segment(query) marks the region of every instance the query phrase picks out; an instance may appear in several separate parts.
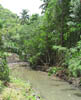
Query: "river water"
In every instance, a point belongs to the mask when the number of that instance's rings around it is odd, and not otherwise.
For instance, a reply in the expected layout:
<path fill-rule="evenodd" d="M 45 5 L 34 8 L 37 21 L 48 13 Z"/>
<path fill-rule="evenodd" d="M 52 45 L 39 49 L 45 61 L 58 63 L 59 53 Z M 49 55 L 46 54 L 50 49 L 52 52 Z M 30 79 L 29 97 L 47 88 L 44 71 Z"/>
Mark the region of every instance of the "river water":
<path fill-rule="evenodd" d="M 40 91 L 39 92 L 42 98 L 44 98 L 44 100 L 81 100 L 81 91 L 77 88 L 76 88 L 68 83 L 58 78 L 51 76 L 50 78 L 47 73 L 38 71 L 30 70 L 32 69 L 20 66 L 16 66 L 14 67 L 13 67 L 10 73 L 11 75 L 15 77 L 20 78 L 26 81 L 30 81 L 31 84 L 36 91 Z"/>

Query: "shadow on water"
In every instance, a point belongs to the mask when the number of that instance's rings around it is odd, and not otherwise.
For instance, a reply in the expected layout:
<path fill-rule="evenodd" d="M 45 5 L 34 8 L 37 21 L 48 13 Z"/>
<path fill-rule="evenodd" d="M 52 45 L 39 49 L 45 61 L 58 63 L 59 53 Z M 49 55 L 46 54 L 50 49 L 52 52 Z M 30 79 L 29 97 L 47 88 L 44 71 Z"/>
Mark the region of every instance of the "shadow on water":
<path fill-rule="evenodd" d="M 59 87 L 57 86 L 63 86 L 65 84 L 51 84 L 51 86 Z"/>
<path fill-rule="evenodd" d="M 63 91 L 72 91 L 77 90 L 75 88 L 72 88 L 68 89 L 60 89 Z"/>
<path fill-rule="evenodd" d="M 54 78 L 50 80 L 58 82 L 65 82 L 62 80 L 55 80 Z"/>
<path fill-rule="evenodd" d="M 61 85 L 57 84 L 53 84 L 50 86 L 54 86 L 57 87 Z"/>
<path fill-rule="evenodd" d="M 77 96 L 77 97 L 81 97 L 81 93 L 75 93 L 73 94 Z"/>

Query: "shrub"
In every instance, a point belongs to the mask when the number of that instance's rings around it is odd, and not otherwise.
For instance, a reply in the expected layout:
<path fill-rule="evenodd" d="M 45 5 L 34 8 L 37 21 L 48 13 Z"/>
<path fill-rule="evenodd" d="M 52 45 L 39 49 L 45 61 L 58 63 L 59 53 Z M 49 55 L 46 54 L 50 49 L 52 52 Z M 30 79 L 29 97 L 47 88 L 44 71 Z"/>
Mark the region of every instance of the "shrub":
<path fill-rule="evenodd" d="M 77 77 L 81 76 L 81 41 L 80 41 L 76 44 L 78 45 L 74 48 L 71 48 L 69 53 L 68 66 L 70 73 L 71 76 Z"/>
<path fill-rule="evenodd" d="M 0 80 L 9 81 L 9 70 L 6 59 L 6 55 L 4 54 L 0 54 Z"/>
<path fill-rule="evenodd" d="M 53 74 L 55 74 L 59 71 L 63 70 L 65 68 L 59 67 L 53 67 L 49 70 L 48 74 L 49 76 Z"/>

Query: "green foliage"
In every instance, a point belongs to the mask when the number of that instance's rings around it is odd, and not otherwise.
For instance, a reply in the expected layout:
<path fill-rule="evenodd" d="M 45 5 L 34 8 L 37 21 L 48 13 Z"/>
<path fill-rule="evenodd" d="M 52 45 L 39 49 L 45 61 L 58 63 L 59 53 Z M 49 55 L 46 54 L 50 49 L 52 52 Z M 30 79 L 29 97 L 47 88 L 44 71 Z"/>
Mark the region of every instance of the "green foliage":
<path fill-rule="evenodd" d="M 53 49 L 59 51 L 59 52 L 66 51 L 67 51 L 67 48 L 66 47 L 58 46 L 53 46 Z"/>
<path fill-rule="evenodd" d="M 0 88 L 4 90 L 2 91 L 1 91 L 0 95 L 0 99 L 7 100 L 31 100 L 29 99 L 33 100 L 37 100 L 37 96 L 38 98 L 39 96 L 40 100 L 42 100 L 42 99 L 38 93 L 35 93 L 35 92 L 32 88 L 29 82 L 22 81 L 22 80 L 11 77 L 10 78 L 10 83 L 9 83 L 11 87 L 10 89 L 10 87 L 2 86 L 2 81 L 0 81 Z M 18 88 L 18 92 L 17 90 Z"/>
<path fill-rule="evenodd" d="M 21 15 L 21 23 L 22 25 L 27 24 L 28 24 L 29 17 L 28 12 L 28 10 L 24 9 L 23 8 Z"/>
<path fill-rule="evenodd" d="M 3 48 L 5 47 L 3 46 L 4 43 L 3 40 L 4 40 L 5 28 L 7 28 L 6 25 L 8 25 L 7 20 L 8 18 L 7 17 L 9 17 L 7 15 L 5 16 L 5 14 L 3 13 L 4 12 L 6 13 L 7 12 L 9 14 L 12 16 L 12 13 L 6 9 L 5 9 L 0 5 L 0 80 L 9 81 L 9 69 L 7 64 L 7 61 L 6 61 L 6 54 L 4 52 Z M 4 18 L 4 15 L 7 19 Z M 6 24 L 5 23 L 6 22 Z M 6 11 L 6 12 L 5 11 Z M 6 21 L 5 20 L 6 20 Z"/>
<path fill-rule="evenodd" d="M 34 14 L 31 16 L 29 16 L 28 11 L 29 10 L 23 10 L 20 17 L 19 17 L 11 12 L 7 9 L 5 9 L 0 5 L 0 47 L 7 51 L 9 50 L 10 51 L 18 53 L 23 60 L 30 62 L 31 65 L 35 66 L 39 64 L 41 65 L 56 66 L 63 66 L 69 69 L 71 75 L 76 76 L 80 76 L 81 74 L 81 72 L 79 72 L 81 67 L 80 62 L 81 50 L 81 46 L 80 41 L 76 47 L 77 42 L 81 40 L 80 36 L 81 32 L 81 14 L 80 16 L 81 8 L 81 4 L 80 0 L 41 0 L 44 2 L 42 6 L 41 4 L 41 7 L 43 11 L 43 15 L 41 16 L 37 15 L 39 14 Z M 55 71 L 57 70 L 55 69 L 54 69 Z"/>
<path fill-rule="evenodd" d="M 4 52 L 0 52 L 0 80 L 9 81 L 9 70 L 6 59 L 6 55 L 5 54 L 1 54 Z"/>
<path fill-rule="evenodd" d="M 71 49 L 70 50 L 70 54 L 69 52 L 70 56 L 69 54 L 68 66 L 70 67 L 68 67 L 70 71 L 72 76 L 77 77 L 81 76 L 81 41 L 79 41 L 76 47 Z"/>
<path fill-rule="evenodd" d="M 57 74 L 56 73 L 63 70 L 65 68 L 59 67 L 53 67 L 49 70 L 48 74 L 49 76 L 53 74 Z"/>
<path fill-rule="evenodd" d="M 0 29 L 2 29 L 3 25 L 2 26 L 2 21 L 0 19 Z"/>

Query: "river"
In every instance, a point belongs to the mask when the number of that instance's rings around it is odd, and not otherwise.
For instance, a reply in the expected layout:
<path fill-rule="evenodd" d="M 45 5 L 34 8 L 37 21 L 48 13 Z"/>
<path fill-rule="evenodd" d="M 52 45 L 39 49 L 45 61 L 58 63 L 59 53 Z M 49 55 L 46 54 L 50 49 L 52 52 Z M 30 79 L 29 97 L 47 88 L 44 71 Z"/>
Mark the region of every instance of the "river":
<path fill-rule="evenodd" d="M 20 78 L 26 81 L 30 81 L 31 84 L 33 88 L 34 88 L 37 92 L 38 90 L 42 98 L 44 98 L 44 100 L 81 100 L 81 91 L 77 88 L 76 88 L 72 85 L 71 85 L 68 83 L 58 78 L 51 76 L 50 78 L 47 73 L 39 71 L 36 71 L 31 69 L 27 67 L 23 67 L 20 65 L 14 65 L 14 66 L 11 71 L 10 74 L 15 77 L 18 78 Z"/>

